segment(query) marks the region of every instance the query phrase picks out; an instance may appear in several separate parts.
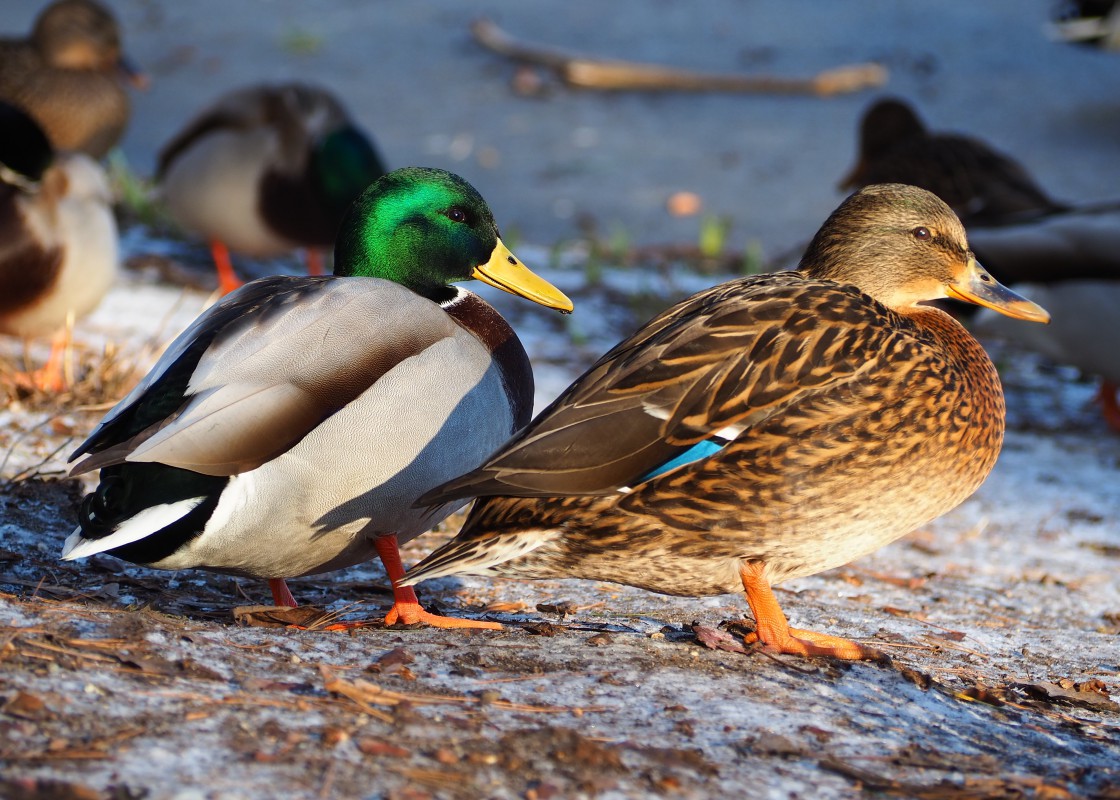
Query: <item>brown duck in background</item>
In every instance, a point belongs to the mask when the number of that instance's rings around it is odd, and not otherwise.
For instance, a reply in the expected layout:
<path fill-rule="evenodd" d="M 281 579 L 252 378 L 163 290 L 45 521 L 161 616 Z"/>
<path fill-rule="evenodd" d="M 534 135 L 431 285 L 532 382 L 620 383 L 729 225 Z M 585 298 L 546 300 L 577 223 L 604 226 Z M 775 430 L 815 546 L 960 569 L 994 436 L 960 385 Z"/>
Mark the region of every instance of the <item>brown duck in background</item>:
<path fill-rule="evenodd" d="M 775 583 L 837 567 L 887 544 L 959 504 L 983 482 L 999 455 L 1004 428 L 1004 398 L 996 371 L 982 348 L 955 319 L 926 302 L 953 296 L 1029 320 L 1046 321 L 1046 311 L 1003 288 L 975 262 L 959 219 L 934 195 L 911 186 L 879 184 L 848 198 L 819 229 L 796 271 L 747 277 L 705 290 L 661 314 L 605 355 L 531 423 L 476 470 L 424 495 L 422 503 L 479 496 L 461 533 L 408 573 L 401 585 L 455 573 L 605 580 L 675 595 L 709 595 L 745 590 L 762 645 L 784 653 L 861 658 L 875 655 L 872 649 L 838 637 L 790 628 L 770 588 Z"/>
<path fill-rule="evenodd" d="M 1020 164 L 976 138 L 952 133 L 931 132 L 908 103 L 895 97 L 875 101 L 865 112 L 860 123 L 857 163 L 840 182 L 841 190 L 852 190 L 876 183 L 902 183 L 918 186 L 934 193 L 950 206 L 969 230 L 976 224 L 1001 224 L 1064 210 L 1069 207 L 1049 197 Z"/>
<path fill-rule="evenodd" d="M 115 278 L 118 266 L 118 239 L 108 179 L 103 169 L 89 157 L 79 153 L 55 155 L 42 129 L 20 109 L 0 101 L 0 333 L 30 339 L 52 337 L 52 351 L 45 367 L 28 375 L 15 373 L 15 383 L 54 392 L 66 388 L 63 354 L 68 341 L 70 323 L 96 308 Z"/>
<path fill-rule="evenodd" d="M 22 108 L 30 114 L 46 132 L 56 150 L 83 152 L 95 158 L 102 158 L 122 137 L 130 116 L 130 102 L 121 81 L 127 80 L 141 88 L 147 83 L 123 55 L 117 21 L 106 8 L 93 0 L 58 0 L 45 8 L 38 17 L 28 38 L 0 40 L 0 98 Z"/>
<path fill-rule="evenodd" d="M 957 212 L 968 227 L 970 243 L 979 259 L 1000 282 L 1022 288 L 1024 295 L 1038 300 L 1054 313 L 1053 324 L 1044 328 L 1022 324 L 991 314 L 983 315 L 980 331 L 1014 341 L 1059 362 L 1072 365 L 1102 378 L 1099 400 L 1108 426 L 1120 432 L 1120 402 L 1116 399 L 1120 382 L 1120 225 L 1120 204 L 1107 202 L 1075 206 L 1051 199 L 1018 163 L 973 137 L 930 132 L 909 105 L 897 99 L 878 100 L 866 111 L 860 126 L 860 160 L 841 185 L 853 188 L 873 183 L 895 181 L 919 186 L 937 194 Z"/>
<path fill-rule="evenodd" d="M 306 249 L 310 274 L 322 274 L 321 250 L 333 247 L 338 226 L 351 203 L 387 169 L 369 138 L 355 125 L 339 100 L 324 88 L 299 83 L 251 86 L 227 93 L 197 116 L 161 150 L 157 173 L 161 195 L 173 219 L 186 231 L 208 240 L 223 293 L 228 293 L 242 283 L 233 270 L 229 250 L 254 258 L 276 257 L 300 248 Z"/>

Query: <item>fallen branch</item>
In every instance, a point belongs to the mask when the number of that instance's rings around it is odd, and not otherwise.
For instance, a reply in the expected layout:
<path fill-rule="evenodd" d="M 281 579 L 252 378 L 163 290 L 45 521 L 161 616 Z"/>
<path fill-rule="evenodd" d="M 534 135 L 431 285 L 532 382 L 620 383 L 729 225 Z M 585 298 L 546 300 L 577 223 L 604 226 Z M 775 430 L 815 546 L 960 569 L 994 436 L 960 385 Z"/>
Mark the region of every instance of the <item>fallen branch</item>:
<path fill-rule="evenodd" d="M 791 78 L 761 75 L 723 74 L 697 72 L 669 66 L 581 56 L 553 48 L 517 41 L 491 20 L 481 18 L 471 25 L 472 34 L 481 45 L 494 52 L 512 59 L 553 69 L 564 82 L 574 87 L 601 90 L 671 91 L 811 94 L 825 96 L 881 86 L 886 83 L 888 72 L 881 64 L 869 63 L 842 66 L 823 71 L 810 78 Z"/>

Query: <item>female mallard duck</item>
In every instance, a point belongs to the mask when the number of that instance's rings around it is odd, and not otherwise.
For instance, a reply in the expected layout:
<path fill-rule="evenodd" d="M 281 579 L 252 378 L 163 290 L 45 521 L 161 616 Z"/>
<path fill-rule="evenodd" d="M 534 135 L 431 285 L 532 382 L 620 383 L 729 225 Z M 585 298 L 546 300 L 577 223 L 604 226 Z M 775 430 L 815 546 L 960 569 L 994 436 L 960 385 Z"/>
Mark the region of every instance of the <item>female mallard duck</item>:
<path fill-rule="evenodd" d="M 851 187 L 886 181 L 914 184 L 932 191 L 953 208 L 968 225 L 970 242 L 977 257 L 1000 282 L 1015 285 L 1025 282 L 1042 284 L 1027 293 L 1055 312 L 1055 323 L 1048 327 L 1024 325 L 987 314 L 985 330 L 1020 341 L 1047 356 L 1104 377 L 1100 397 L 1106 423 L 1120 431 L 1120 405 L 1117 400 L 1116 366 L 1114 325 L 1120 281 L 1120 217 L 1113 202 L 1075 207 L 1052 200 L 1019 164 L 975 139 L 951 134 L 930 133 L 909 106 L 899 100 L 881 100 L 866 111 L 861 130 L 861 161 L 844 183 Z"/>
<path fill-rule="evenodd" d="M 379 555 L 394 582 L 403 574 L 397 545 L 433 527 L 463 502 L 413 506 L 421 494 L 477 465 L 530 418 L 533 393 L 532 369 L 517 336 L 499 314 L 476 295 L 448 284 L 474 278 L 564 312 L 573 308 L 566 296 L 522 266 L 501 242 L 491 212 L 474 188 L 457 176 L 435 169 L 407 168 L 386 175 L 361 195 L 343 221 L 335 255 L 335 276 L 278 276 L 252 281 L 211 308 L 179 336 L 141 384 L 112 410 L 71 458 L 86 457 L 73 468 L 76 475 L 101 467 L 100 486 L 81 503 L 78 528 L 67 540 L 62 556 L 69 560 L 100 552 L 161 569 L 201 568 L 269 579 L 277 604 L 295 605 L 283 579 L 341 568 Z M 385 622 L 494 627 L 490 624 L 446 619 L 424 612 L 411 589 L 400 588 Z"/>
<path fill-rule="evenodd" d="M 410 571 L 400 585 L 457 573 L 606 580 L 675 595 L 708 595 L 744 590 L 756 621 L 755 640 L 782 653 L 862 658 L 873 650 L 834 636 L 790 628 L 770 588 L 774 583 L 836 567 L 873 551 L 960 503 L 982 483 L 1000 451 L 1004 422 L 1003 394 L 996 371 L 980 345 L 949 315 L 923 302 L 951 295 L 1027 319 L 1046 321 L 1046 312 L 996 283 L 974 260 L 957 216 L 934 195 L 912 186 L 878 185 L 854 194 L 833 213 L 811 242 L 798 271 L 751 276 L 708 289 L 664 312 L 605 355 L 530 424 L 477 469 L 421 497 L 426 504 L 480 496 L 460 534 Z"/>
<path fill-rule="evenodd" d="M 312 275 L 322 272 L 318 249 L 332 246 L 343 215 L 362 190 L 387 171 L 369 139 L 354 124 L 339 101 L 324 89 L 297 83 L 254 86 L 227 93 L 184 128 L 161 151 L 157 172 L 163 198 L 172 217 L 183 228 L 209 241 L 223 294 L 241 285 L 230 264 L 229 249 L 254 258 L 276 257 L 299 248 L 307 248 Z"/>
<path fill-rule="evenodd" d="M 53 336 L 51 355 L 45 367 L 20 380 L 40 389 L 55 391 L 65 388 L 63 356 L 70 322 L 92 311 L 107 292 L 116 276 L 118 261 L 118 236 L 107 175 L 92 159 L 79 153 L 55 156 L 42 129 L 22 110 L 0 101 L 0 232 L 0 333 L 29 339 Z"/>
<path fill-rule="evenodd" d="M 139 87 L 146 81 L 123 56 L 117 22 L 106 8 L 93 0 L 58 0 L 45 8 L 37 18 L 29 39 L 0 40 L 0 98 L 23 108 L 43 127 L 55 149 L 82 152 L 100 159 L 120 140 L 130 117 L 129 99 L 120 81 L 123 76 Z"/>
<path fill-rule="evenodd" d="M 999 224 L 1062 210 L 1068 207 L 1050 198 L 1019 163 L 975 138 L 955 134 L 930 132 L 911 106 L 899 99 L 889 98 L 877 101 L 865 113 L 861 121 L 858 162 L 841 182 L 840 189 L 856 189 L 876 183 L 904 183 L 918 186 L 934 193 L 950 206 L 967 226 Z"/>

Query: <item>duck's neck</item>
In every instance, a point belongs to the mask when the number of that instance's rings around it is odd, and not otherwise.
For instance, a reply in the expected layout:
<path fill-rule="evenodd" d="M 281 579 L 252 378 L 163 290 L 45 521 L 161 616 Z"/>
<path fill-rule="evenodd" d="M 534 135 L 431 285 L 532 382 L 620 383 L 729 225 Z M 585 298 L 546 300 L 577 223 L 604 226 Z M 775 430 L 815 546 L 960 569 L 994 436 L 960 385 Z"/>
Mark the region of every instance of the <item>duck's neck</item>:
<path fill-rule="evenodd" d="M 455 297 L 440 303 L 441 307 L 461 326 L 476 336 L 490 352 L 499 371 L 512 407 L 515 430 L 524 427 L 531 419 L 535 389 L 531 364 L 520 341 L 511 327 L 497 311 L 479 296 L 461 287 L 455 286 Z"/>

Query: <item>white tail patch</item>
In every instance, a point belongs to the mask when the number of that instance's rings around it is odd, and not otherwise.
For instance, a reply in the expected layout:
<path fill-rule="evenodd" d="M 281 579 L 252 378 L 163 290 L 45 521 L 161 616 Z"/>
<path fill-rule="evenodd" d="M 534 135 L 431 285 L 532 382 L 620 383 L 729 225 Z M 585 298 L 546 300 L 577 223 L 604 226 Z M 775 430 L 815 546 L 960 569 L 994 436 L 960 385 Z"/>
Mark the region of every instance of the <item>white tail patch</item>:
<path fill-rule="evenodd" d="M 138 541 L 161 530 L 186 515 L 201 503 L 206 497 L 202 496 L 167 504 L 163 504 L 145 509 L 121 523 L 110 535 L 96 539 L 83 538 L 80 526 L 66 539 L 61 556 L 62 560 L 73 560 L 86 557 Z"/>

